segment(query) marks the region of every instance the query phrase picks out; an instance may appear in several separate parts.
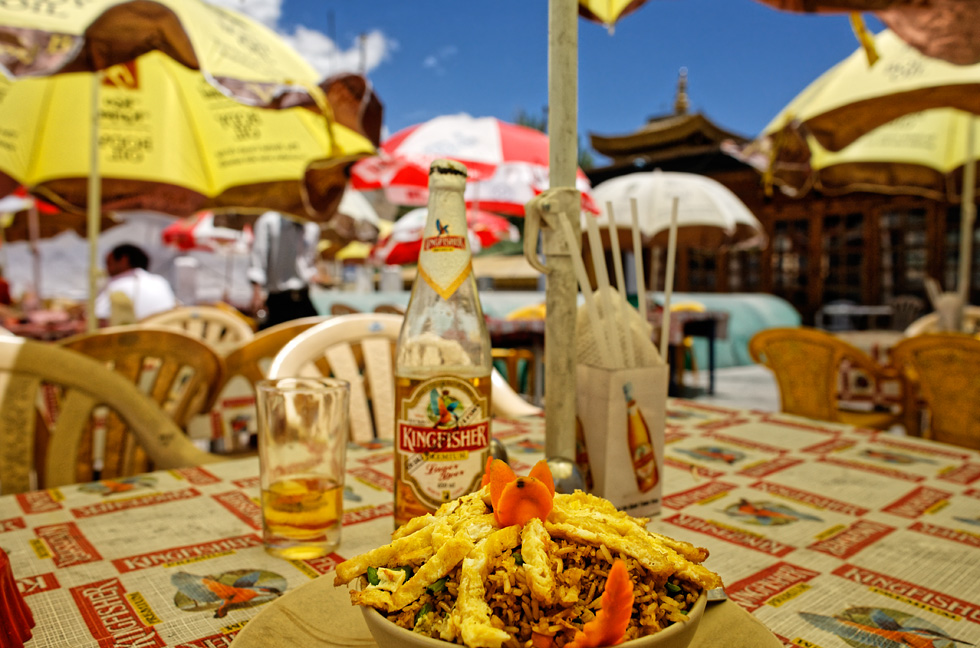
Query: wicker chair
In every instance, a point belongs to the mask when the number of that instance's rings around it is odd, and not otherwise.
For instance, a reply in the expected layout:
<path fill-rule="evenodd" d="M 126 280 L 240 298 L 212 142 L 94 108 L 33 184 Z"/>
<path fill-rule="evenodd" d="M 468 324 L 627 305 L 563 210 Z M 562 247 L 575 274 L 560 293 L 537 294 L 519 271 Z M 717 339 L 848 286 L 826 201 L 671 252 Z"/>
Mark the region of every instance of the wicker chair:
<path fill-rule="evenodd" d="M 884 430 L 904 422 L 901 412 L 853 410 L 842 408 L 838 399 L 838 382 L 842 363 L 846 361 L 875 381 L 901 380 L 897 374 L 879 365 L 861 350 L 822 330 L 803 327 L 793 328 L 777 328 L 760 331 L 749 341 L 749 352 L 754 361 L 767 367 L 774 372 L 780 392 L 781 411 L 820 420 L 838 422 Z"/>
<path fill-rule="evenodd" d="M 970 335 L 955 333 L 932 333 L 904 339 L 890 349 L 892 362 L 905 373 L 911 386 L 906 402 L 914 403 L 920 394 L 928 410 L 928 424 L 922 436 L 942 442 L 980 450 L 980 340 Z"/>

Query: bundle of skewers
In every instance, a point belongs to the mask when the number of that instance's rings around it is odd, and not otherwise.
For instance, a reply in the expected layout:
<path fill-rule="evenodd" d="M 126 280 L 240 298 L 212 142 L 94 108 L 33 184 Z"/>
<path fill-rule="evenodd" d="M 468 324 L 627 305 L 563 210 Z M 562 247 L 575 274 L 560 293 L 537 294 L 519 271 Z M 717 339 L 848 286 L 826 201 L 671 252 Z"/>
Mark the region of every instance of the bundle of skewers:
<path fill-rule="evenodd" d="M 643 259 L 637 201 L 631 198 L 631 237 L 638 306 L 633 306 L 628 299 L 624 268 L 612 203 L 605 203 L 609 220 L 609 236 L 616 287 L 611 286 L 598 222 L 591 216 L 586 216 L 584 221 L 597 287 L 594 292 L 572 226 L 567 220 L 561 220 L 565 236 L 572 251 L 571 257 L 576 278 L 584 299 L 578 315 L 576 341 L 578 362 L 605 369 L 616 369 L 663 365 L 667 350 L 671 298 L 676 251 L 678 198 L 674 197 L 672 207 L 668 242 L 665 289 L 659 351 L 653 343 L 651 329 L 647 319 L 647 295 L 644 279 Z"/>

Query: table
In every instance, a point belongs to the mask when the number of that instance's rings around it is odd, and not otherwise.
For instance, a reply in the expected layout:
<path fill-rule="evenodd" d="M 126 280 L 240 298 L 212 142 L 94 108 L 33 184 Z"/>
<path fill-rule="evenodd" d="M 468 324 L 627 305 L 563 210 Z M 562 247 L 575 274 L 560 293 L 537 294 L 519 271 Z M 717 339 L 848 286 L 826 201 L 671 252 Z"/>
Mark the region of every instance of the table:
<path fill-rule="evenodd" d="M 819 308 L 815 315 L 815 327 L 824 329 L 828 327 L 832 330 L 839 330 L 843 327 L 848 328 L 853 328 L 852 317 L 867 317 L 867 328 L 876 329 L 877 319 L 881 317 L 891 318 L 894 312 L 892 306 L 886 305 L 838 304 L 826 304 Z M 824 321 L 828 316 L 831 320 L 829 325 Z"/>
<path fill-rule="evenodd" d="M 980 453 L 920 440 L 772 413 L 727 409 L 669 398 L 665 439 L 663 511 L 650 525 L 655 530 L 711 549 L 706 565 L 723 575 L 729 597 L 752 613 L 787 644 L 843 648 L 840 617 L 872 626 L 890 618 L 905 626 L 931 629 L 973 645 L 980 637 Z M 237 632 L 273 597 L 257 598 L 224 614 L 212 603 L 196 603 L 174 585 L 191 577 L 208 575 L 229 580 L 258 571 L 263 584 L 289 591 L 330 570 L 342 560 L 385 542 L 392 527 L 392 448 L 381 442 L 350 448 L 342 546 L 338 552 L 317 560 L 289 562 L 270 556 L 260 547 L 257 466 L 253 458 L 189 469 L 157 472 L 130 479 L 0 497 L 0 547 L 9 553 L 16 578 L 38 622 L 32 646 L 90 648 L 113 645 L 227 647 Z M 543 454 L 543 418 L 494 422 L 494 434 L 505 443 L 517 473 L 526 473 Z M 954 643 L 935 641 L 932 648 L 950 648 Z"/>
<path fill-rule="evenodd" d="M 670 313 L 668 343 L 672 349 L 682 344 L 685 336 L 706 337 L 708 348 L 709 376 L 708 394 L 715 394 L 715 339 L 726 339 L 729 317 L 728 312 L 711 310 L 701 311 L 677 310 Z M 675 366 L 670 360 L 674 353 L 670 353 L 666 359 L 670 366 L 670 375 L 669 394 L 674 395 L 681 395 L 681 385 L 682 368 Z M 654 342 L 659 348 L 660 340 L 660 330 L 663 314 L 663 309 L 655 309 L 648 312 L 648 321 L 654 326 Z"/>
<path fill-rule="evenodd" d="M 544 389 L 544 357 L 545 319 L 520 319 L 512 320 L 487 316 L 485 318 L 492 346 L 496 348 L 530 348 L 534 357 L 534 396 L 533 401 L 535 405 L 542 406 Z"/>

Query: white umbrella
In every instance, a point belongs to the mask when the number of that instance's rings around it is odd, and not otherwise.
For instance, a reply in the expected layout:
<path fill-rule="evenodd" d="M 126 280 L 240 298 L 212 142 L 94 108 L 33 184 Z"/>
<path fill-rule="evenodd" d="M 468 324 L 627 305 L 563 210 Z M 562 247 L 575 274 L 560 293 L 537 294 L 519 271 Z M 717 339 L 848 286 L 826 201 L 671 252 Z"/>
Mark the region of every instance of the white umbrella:
<path fill-rule="evenodd" d="M 631 227 L 631 200 L 636 198 L 640 232 L 650 244 L 666 246 L 673 198 L 678 198 L 677 227 L 677 246 L 713 249 L 729 245 L 740 248 L 764 246 L 767 240 L 763 225 L 731 190 L 712 178 L 690 173 L 653 171 L 635 173 L 616 177 L 599 184 L 593 190 L 593 197 L 600 207 L 597 223 L 601 226 L 608 226 L 610 221 L 623 230 Z"/>

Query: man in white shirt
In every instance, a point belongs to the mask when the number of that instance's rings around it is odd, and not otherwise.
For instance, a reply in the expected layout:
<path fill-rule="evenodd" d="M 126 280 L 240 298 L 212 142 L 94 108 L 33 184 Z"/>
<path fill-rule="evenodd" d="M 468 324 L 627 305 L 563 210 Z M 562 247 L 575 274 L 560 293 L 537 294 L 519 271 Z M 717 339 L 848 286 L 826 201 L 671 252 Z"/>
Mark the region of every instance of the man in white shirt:
<path fill-rule="evenodd" d="M 131 244 L 121 244 L 108 253 L 105 260 L 106 270 L 110 278 L 108 284 L 96 298 L 95 313 L 98 320 L 110 320 L 111 324 L 129 323 L 120 320 L 118 316 L 118 305 L 125 303 L 127 307 L 131 304 L 133 320 L 138 321 L 156 313 L 172 309 L 177 305 L 174 293 L 169 283 L 164 277 L 148 272 L 149 258 L 141 248 Z M 113 303 L 117 304 L 117 317 L 113 319 Z"/>
<path fill-rule="evenodd" d="M 313 223 L 300 223 L 274 211 L 262 213 L 253 227 L 254 236 L 248 277 L 253 286 L 252 309 L 256 314 L 264 309 L 267 314 L 262 320 L 261 329 L 294 319 L 319 315 L 309 297 L 309 285 L 316 272 L 315 259 L 319 237 L 319 227 Z"/>

